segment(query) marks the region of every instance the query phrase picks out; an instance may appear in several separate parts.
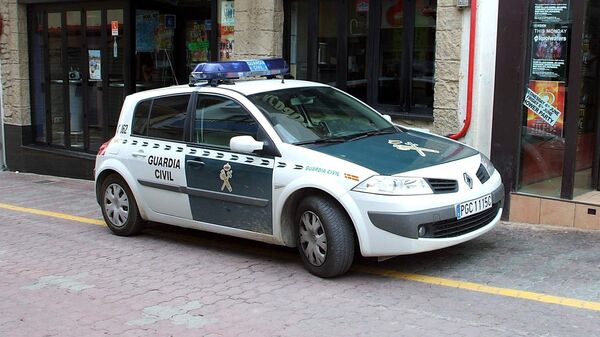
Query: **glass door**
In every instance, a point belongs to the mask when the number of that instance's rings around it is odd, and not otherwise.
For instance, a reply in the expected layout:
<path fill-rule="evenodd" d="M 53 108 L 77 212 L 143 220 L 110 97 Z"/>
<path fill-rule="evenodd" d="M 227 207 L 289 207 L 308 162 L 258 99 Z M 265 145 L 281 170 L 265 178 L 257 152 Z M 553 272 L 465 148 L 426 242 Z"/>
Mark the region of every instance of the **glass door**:
<path fill-rule="evenodd" d="M 586 12 L 584 24 L 584 31 L 582 49 L 583 54 L 582 65 L 582 82 L 578 115 L 576 171 L 575 176 L 574 197 L 578 196 L 599 188 L 598 177 L 598 155 L 596 147 L 598 143 L 598 117 L 600 113 L 600 65 L 600 27 L 598 23 L 600 19 L 600 3 L 587 0 L 586 5 Z"/>
<path fill-rule="evenodd" d="M 81 9 L 80 5 L 64 8 L 58 6 L 33 7 L 29 15 L 30 48 L 32 113 L 34 138 L 36 142 L 73 150 L 95 153 L 103 142 L 114 134 L 118 118 L 130 77 L 125 67 L 126 49 L 124 15 L 124 9 L 113 9 L 99 8 Z"/>
<path fill-rule="evenodd" d="M 355 97 L 359 98 L 363 101 L 367 101 L 367 39 L 369 26 L 368 22 L 369 14 L 369 1 L 361 1 L 347 3 L 348 17 L 347 64 L 347 76 L 346 91 Z"/>

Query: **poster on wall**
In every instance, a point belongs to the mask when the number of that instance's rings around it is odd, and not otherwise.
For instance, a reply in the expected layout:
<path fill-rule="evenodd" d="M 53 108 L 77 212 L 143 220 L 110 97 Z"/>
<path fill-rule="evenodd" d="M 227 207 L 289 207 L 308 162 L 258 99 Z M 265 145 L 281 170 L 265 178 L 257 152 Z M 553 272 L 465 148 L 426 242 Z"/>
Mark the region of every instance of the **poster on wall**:
<path fill-rule="evenodd" d="M 89 75 L 89 81 L 102 81 L 101 62 L 101 51 L 98 49 L 89 49 L 88 52 Z"/>
<path fill-rule="evenodd" d="M 527 117 L 527 125 L 530 133 L 551 134 L 559 137 L 563 137 L 564 112 L 565 108 L 565 82 L 557 81 L 542 81 L 532 80 L 529 84 L 525 98 L 524 105 L 528 108 Z"/>
<path fill-rule="evenodd" d="M 234 1 L 225 0 L 221 2 L 221 21 L 220 25 L 219 60 L 229 60 L 233 57 L 234 45 L 235 41 L 234 36 L 235 16 L 234 5 Z"/>
<path fill-rule="evenodd" d="M 556 24 L 534 23 L 532 30 L 531 71 L 531 80 L 542 80 L 567 81 L 567 62 L 568 48 L 569 24 Z"/>
<path fill-rule="evenodd" d="M 569 19 L 569 12 L 570 0 L 535 0 L 534 9 L 534 21 L 539 22 L 552 23 L 567 22 Z"/>

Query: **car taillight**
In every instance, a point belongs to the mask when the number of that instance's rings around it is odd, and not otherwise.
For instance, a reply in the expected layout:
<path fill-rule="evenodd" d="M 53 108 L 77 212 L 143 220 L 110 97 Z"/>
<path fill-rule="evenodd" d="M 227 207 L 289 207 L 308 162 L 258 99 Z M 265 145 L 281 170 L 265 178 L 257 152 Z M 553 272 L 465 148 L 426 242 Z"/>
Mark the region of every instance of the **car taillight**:
<path fill-rule="evenodd" d="M 103 143 L 99 149 L 97 156 L 103 156 L 105 153 L 108 146 L 112 140 L 112 138 L 107 141 L 108 142 Z"/>

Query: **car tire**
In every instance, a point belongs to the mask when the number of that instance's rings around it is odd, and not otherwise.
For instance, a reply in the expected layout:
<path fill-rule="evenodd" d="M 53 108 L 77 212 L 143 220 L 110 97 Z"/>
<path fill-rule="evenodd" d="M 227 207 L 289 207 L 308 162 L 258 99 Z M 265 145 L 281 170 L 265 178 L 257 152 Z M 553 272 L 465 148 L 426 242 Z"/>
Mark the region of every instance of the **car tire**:
<path fill-rule="evenodd" d="M 319 196 L 309 196 L 301 201 L 296 211 L 297 237 L 297 244 L 304 266 L 310 273 L 323 278 L 335 277 L 346 273 L 352 265 L 355 247 L 355 235 L 352 223 L 346 212 L 331 199 Z"/>
<path fill-rule="evenodd" d="M 100 192 L 101 204 L 101 208 L 104 219 L 109 229 L 115 234 L 121 236 L 130 236 L 138 234 L 144 228 L 144 222 L 140 216 L 135 198 L 131 190 L 123 178 L 117 175 L 112 174 L 103 181 Z"/>

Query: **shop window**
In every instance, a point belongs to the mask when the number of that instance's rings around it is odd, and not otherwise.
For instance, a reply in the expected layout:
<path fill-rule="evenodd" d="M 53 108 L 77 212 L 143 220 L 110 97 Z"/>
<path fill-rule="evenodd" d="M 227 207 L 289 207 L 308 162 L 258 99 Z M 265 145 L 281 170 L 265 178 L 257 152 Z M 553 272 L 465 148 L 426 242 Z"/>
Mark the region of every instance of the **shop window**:
<path fill-rule="evenodd" d="M 139 91 L 178 84 L 175 68 L 174 50 L 176 21 L 176 16 L 172 13 L 162 12 L 158 10 L 145 10 L 136 10 L 135 23 L 136 34 L 135 39 L 136 73 L 136 91 Z"/>
<path fill-rule="evenodd" d="M 570 8 L 562 4 L 531 0 L 532 19 L 529 37 L 529 71 L 525 89 L 523 121 L 521 128 L 521 161 L 517 191 L 552 197 L 562 196 L 566 139 L 565 134 L 565 118 L 569 77 L 568 70 L 569 42 L 571 38 Z"/>
<path fill-rule="evenodd" d="M 327 0 L 288 0 L 286 4 L 289 46 L 289 50 L 285 52 L 289 57 L 292 75 L 299 79 L 306 79 L 334 85 L 375 107 L 382 112 L 412 118 L 429 119 L 433 118 L 435 43 L 437 0 L 425 0 L 341 1 L 345 8 L 340 12 L 340 2 Z"/>
<path fill-rule="evenodd" d="M 48 49 L 46 46 L 47 40 L 45 36 L 46 29 L 45 24 L 45 16 L 43 12 L 36 12 L 31 16 L 30 25 L 31 23 L 30 33 L 31 58 L 29 63 L 31 72 L 32 110 L 32 118 L 33 130 L 36 142 L 46 143 L 48 138 L 48 129 L 47 124 L 49 120 L 46 115 L 46 96 L 44 92 L 44 86 L 47 63 L 43 61 L 47 58 L 47 53 Z"/>

